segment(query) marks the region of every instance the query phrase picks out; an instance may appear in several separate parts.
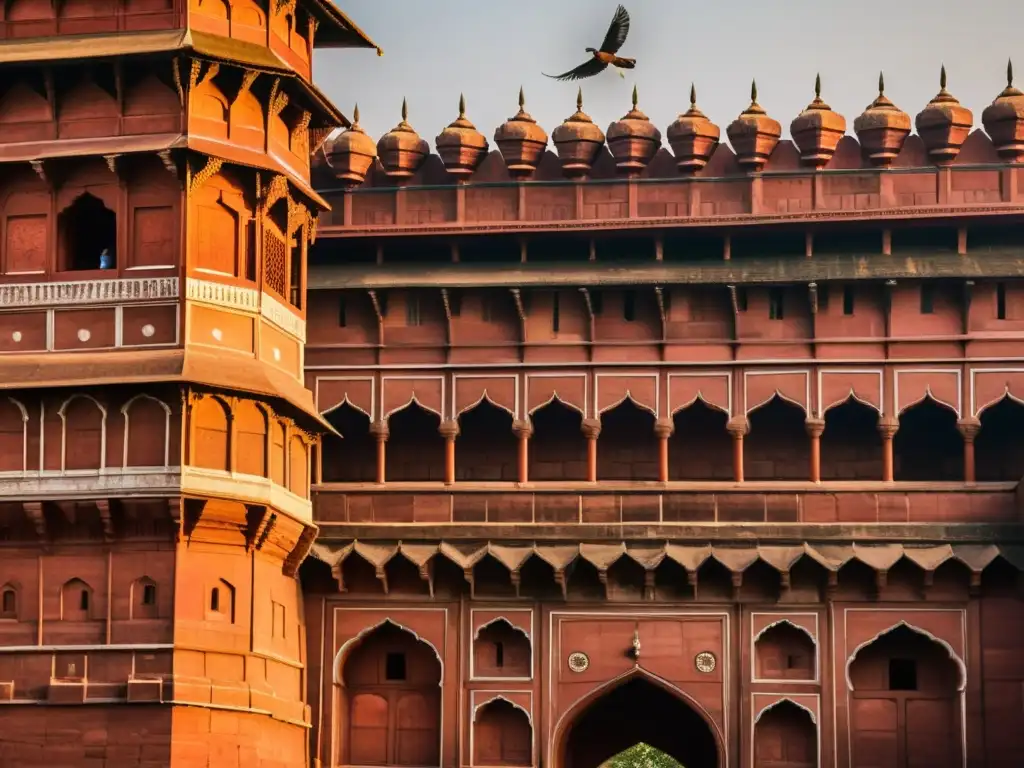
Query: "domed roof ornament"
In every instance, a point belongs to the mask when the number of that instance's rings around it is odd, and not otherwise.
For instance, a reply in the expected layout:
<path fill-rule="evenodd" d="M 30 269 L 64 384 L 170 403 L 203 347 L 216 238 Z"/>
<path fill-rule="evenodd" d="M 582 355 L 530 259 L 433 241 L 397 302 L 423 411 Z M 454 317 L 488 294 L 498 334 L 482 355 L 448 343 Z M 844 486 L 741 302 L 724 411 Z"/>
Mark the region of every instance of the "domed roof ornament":
<path fill-rule="evenodd" d="M 576 112 L 554 129 L 552 136 L 561 162 L 564 175 L 570 178 L 580 178 L 588 175 L 594 160 L 605 140 L 605 136 L 601 130 L 583 110 L 582 88 L 578 92 Z"/>
<path fill-rule="evenodd" d="M 466 104 L 464 96 L 460 94 L 458 118 L 446 127 L 435 139 L 437 150 L 448 172 L 461 182 L 468 180 L 488 150 L 488 143 L 486 139 L 466 117 Z"/>
<path fill-rule="evenodd" d="M 983 112 L 982 119 L 984 127 L 1000 157 L 1009 162 L 1024 162 L 1024 93 L 1013 86 L 1013 77 L 1012 60 L 1007 66 L 1007 86 Z"/>
<path fill-rule="evenodd" d="M 839 142 L 846 133 L 846 121 L 844 117 L 832 110 L 830 106 L 821 99 L 821 79 L 818 73 L 815 82 L 815 99 L 791 122 L 791 135 L 801 154 L 801 160 L 804 164 L 817 169 L 825 167 L 833 156 Z"/>
<path fill-rule="evenodd" d="M 944 64 L 940 71 L 940 91 L 916 117 L 915 122 L 917 131 L 926 147 L 932 161 L 938 165 L 950 164 L 958 154 L 973 125 L 973 113 L 948 92 L 946 88 L 947 79 Z"/>
<path fill-rule="evenodd" d="M 500 151 L 512 178 L 529 178 L 536 170 L 548 143 L 548 135 L 525 110 L 525 96 L 521 86 L 519 93 L 519 112 L 510 118 L 495 131 L 494 140 Z"/>
<path fill-rule="evenodd" d="M 419 136 L 408 121 L 408 109 L 407 100 L 403 99 L 401 114 L 402 118 L 398 125 L 382 136 L 377 144 L 377 151 L 385 173 L 389 177 L 399 181 L 407 180 L 416 173 L 429 151 L 429 144 Z"/>
<path fill-rule="evenodd" d="M 751 172 L 760 172 L 777 145 L 781 136 L 781 126 L 779 122 L 769 117 L 765 111 L 757 102 L 757 94 L 756 81 L 752 81 L 751 90 L 751 104 L 727 128 L 727 135 L 740 166 Z"/>
<path fill-rule="evenodd" d="M 880 167 L 888 167 L 898 155 L 911 129 L 910 116 L 896 107 L 884 94 L 884 75 L 880 72 L 878 84 L 879 95 L 854 122 L 854 129 L 861 144 L 863 154 L 869 162 Z"/>
<path fill-rule="evenodd" d="M 376 147 L 373 141 L 365 132 L 359 124 L 360 112 L 356 103 L 353 113 L 353 120 L 349 128 L 334 139 L 327 142 L 325 153 L 336 178 L 347 188 L 352 188 L 362 184 L 370 167 L 377 155 Z"/>
<path fill-rule="evenodd" d="M 689 110 L 681 115 L 667 128 L 666 136 L 675 156 L 678 170 L 684 174 L 693 174 L 703 168 L 710 159 L 720 140 L 720 128 L 711 122 L 697 106 L 695 86 L 691 84 Z"/>
<path fill-rule="evenodd" d="M 638 107 L 638 93 L 635 85 L 632 94 L 632 109 L 618 121 L 611 123 L 607 131 L 607 142 L 616 162 L 616 167 L 619 172 L 629 175 L 636 175 L 646 167 L 661 146 L 661 132 Z"/>

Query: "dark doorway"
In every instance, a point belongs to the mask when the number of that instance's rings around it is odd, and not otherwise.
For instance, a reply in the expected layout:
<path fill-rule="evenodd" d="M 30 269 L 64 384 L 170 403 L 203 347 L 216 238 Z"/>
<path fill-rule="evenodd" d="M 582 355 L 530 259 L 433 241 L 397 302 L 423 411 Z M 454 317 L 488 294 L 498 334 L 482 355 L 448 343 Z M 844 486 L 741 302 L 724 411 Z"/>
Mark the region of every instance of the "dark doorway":
<path fill-rule="evenodd" d="M 58 215 L 58 232 L 60 252 L 60 269 L 70 271 L 112 269 L 116 267 L 117 222 L 115 213 L 106 207 L 102 201 L 88 193 L 84 193 Z"/>
<path fill-rule="evenodd" d="M 617 687 L 594 702 L 581 714 L 563 739 L 564 751 L 561 765 L 565 768 L 597 768 L 611 758 L 638 744 L 644 744 L 666 754 L 687 768 L 715 768 L 719 765 L 716 740 L 708 723 L 683 700 L 646 679 L 634 678 Z"/>

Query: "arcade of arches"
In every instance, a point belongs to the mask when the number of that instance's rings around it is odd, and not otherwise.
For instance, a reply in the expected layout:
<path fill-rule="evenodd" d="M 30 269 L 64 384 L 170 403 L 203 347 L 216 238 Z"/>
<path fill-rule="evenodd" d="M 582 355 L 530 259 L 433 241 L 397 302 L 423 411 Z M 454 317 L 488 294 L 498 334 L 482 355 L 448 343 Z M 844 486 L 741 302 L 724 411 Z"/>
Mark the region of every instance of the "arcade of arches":
<path fill-rule="evenodd" d="M 1024 450 L 1011 437 L 1024 431 L 1024 406 L 1008 397 L 986 408 L 977 420 L 960 420 L 948 407 L 928 398 L 904 410 L 897 419 L 880 417 L 874 409 L 852 398 L 827 410 L 824 419 L 808 419 L 803 409 L 776 396 L 744 417 L 728 419 L 726 414 L 699 400 L 674 414 L 672 420 L 660 420 L 628 399 L 594 419 L 584 418 L 578 411 L 556 399 L 534 411 L 526 421 L 515 421 L 510 413 L 485 399 L 448 422 L 414 400 L 379 423 L 346 402 L 325 415 L 345 439 L 326 438 L 321 473 L 324 482 L 382 482 L 673 481 L 848 481 L 863 480 L 928 481 L 1018 481 L 1024 474 Z"/>
<path fill-rule="evenodd" d="M 961 669 L 945 647 L 924 634 L 901 623 L 854 652 L 849 660 L 849 740 L 853 767 L 882 766 L 893 768 L 960 768 L 962 764 Z M 386 621 L 358 639 L 343 659 L 337 688 L 340 736 L 336 743 L 337 765 L 430 767 L 441 764 L 442 728 L 455 728 L 456 718 L 442 715 L 442 668 L 434 648 L 396 624 Z M 717 730 L 699 709 L 700 689 L 694 686 L 695 699 L 648 673 L 638 664 L 634 671 L 583 696 L 555 727 L 550 760 L 561 768 L 722 768 L 726 749 L 736 760 L 736 743 L 723 746 Z M 741 737 L 740 754 L 751 753 L 754 768 L 816 768 L 831 761 L 819 762 L 822 741 L 817 716 L 796 700 L 808 694 L 813 668 L 790 675 L 780 674 L 772 690 L 793 683 L 793 694 L 775 693 L 776 701 L 759 705 L 749 736 Z M 528 712 L 498 691 L 480 690 L 471 714 L 471 737 L 463 749 L 472 749 L 471 765 L 519 768 L 535 765 L 544 748 Z M 784 621 L 763 634 L 769 660 L 780 652 L 815 653 L 805 634 Z M 488 626 L 495 630 L 476 649 L 487 654 L 518 631 L 502 619 Z M 777 674 L 764 659 L 750 673 L 756 678 Z M 529 669 L 511 669 L 519 681 L 530 678 Z M 497 666 L 484 673 L 501 675 Z"/>

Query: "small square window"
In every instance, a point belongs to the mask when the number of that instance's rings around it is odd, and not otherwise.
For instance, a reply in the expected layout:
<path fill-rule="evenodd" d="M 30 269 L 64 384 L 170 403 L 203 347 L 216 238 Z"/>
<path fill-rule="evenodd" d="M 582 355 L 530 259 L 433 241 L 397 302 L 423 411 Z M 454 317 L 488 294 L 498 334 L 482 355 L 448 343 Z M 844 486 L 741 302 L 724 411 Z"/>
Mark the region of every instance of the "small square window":
<path fill-rule="evenodd" d="M 387 653 L 385 661 L 385 679 L 388 681 L 402 681 L 406 680 L 406 657 L 404 653 Z"/>
<path fill-rule="evenodd" d="M 890 691 L 918 691 L 917 668 L 916 661 L 909 659 L 899 659 L 895 658 L 889 660 L 888 679 Z"/>

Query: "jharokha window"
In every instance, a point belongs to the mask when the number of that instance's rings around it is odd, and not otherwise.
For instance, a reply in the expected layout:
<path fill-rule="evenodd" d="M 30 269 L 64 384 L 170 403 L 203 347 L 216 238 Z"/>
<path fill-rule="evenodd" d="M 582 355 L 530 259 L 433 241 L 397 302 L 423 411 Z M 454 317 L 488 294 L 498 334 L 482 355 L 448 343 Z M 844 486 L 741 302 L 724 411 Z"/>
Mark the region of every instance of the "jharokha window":
<path fill-rule="evenodd" d="M 58 215 L 59 261 L 61 270 L 72 271 L 116 269 L 117 222 L 116 214 L 99 199 L 87 193 L 83 193 Z"/>
<path fill-rule="evenodd" d="M 362 639 L 345 661 L 343 670 L 347 733 L 342 741 L 348 754 L 342 759 L 345 764 L 364 766 L 388 765 L 407 766 L 429 766 L 438 764 L 440 751 L 440 664 L 433 649 L 410 633 L 392 624 L 385 624 Z"/>

